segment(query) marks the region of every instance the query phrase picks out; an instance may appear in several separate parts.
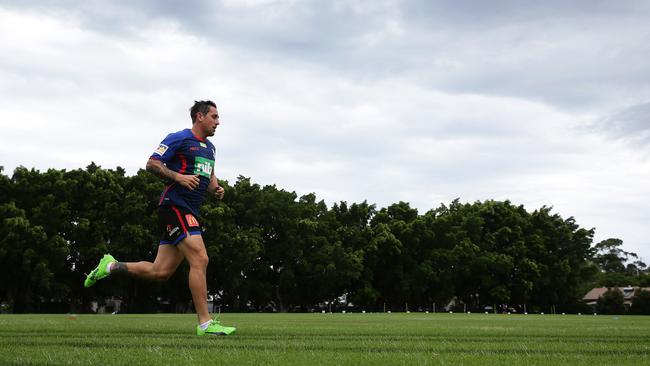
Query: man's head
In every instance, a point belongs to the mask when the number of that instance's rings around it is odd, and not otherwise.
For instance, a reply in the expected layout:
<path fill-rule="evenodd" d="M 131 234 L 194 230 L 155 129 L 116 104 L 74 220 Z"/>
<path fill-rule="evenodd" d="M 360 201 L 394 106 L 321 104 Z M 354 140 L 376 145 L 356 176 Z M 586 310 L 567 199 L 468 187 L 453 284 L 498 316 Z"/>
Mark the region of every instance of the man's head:
<path fill-rule="evenodd" d="M 190 113 L 193 125 L 193 129 L 204 137 L 213 136 L 217 126 L 219 125 L 219 115 L 215 103 L 208 100 L 206 101 L 195 101 L 194 105 L 190 108 Z"/>
<path fill-rule="evenodd" d="M 190 116 L 193 124 L 196 122 L 197 118 L 197 113 L 200 113 L 204 115 L 207 115 L 210 109 L 210 107 L 214 107 L 216 110 L 216 104 L 209 100 L 205 100 L 207 101 L 195 101 L 193 106 L 190 109 Z"/>

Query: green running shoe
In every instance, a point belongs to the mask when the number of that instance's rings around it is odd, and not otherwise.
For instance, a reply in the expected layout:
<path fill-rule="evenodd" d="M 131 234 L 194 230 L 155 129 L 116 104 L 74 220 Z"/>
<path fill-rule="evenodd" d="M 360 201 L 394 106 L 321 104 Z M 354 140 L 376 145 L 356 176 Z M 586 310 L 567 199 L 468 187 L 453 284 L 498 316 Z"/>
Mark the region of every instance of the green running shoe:
<path fill-rule="evenodd" d="M 229 335 L 235 332 L 236 328 L 234 327 L 229 327 L 221 326 L 218 321 L 213 320 L 211 324 L 204 330 L 201 329 L 200 326 L 197 326 L 196 331 L 197 336 L 214 335 Z"/>
<path fill-rule="evenodd" d="M 110 254 L 106 254 L 100 261 L 97 267 L 89 274 L 87 276 L 85 280 L 84 285 L 86 288 L 90 287 L 96 283 L 96 281 L 104 278 L 109 276 L 110 273 L 107 270 L 107 264 L 114 262 L 118 262 Z"/>

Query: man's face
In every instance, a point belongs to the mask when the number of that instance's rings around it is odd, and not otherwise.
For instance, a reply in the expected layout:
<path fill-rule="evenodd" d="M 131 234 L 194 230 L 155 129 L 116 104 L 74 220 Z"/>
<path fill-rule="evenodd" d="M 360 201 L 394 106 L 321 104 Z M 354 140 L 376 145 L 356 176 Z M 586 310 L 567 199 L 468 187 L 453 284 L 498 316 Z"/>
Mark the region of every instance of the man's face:
<path fill-rule="evenodd" d="M 218 112 L 216 108 L 211 106 L 207 114 L 198 113 L 197 119 L 197 123 L 199 123 L 201 127 L 207 136 L 213 136 L 217 127 L 220 123 L 219 122 L 219 116 Z"/>

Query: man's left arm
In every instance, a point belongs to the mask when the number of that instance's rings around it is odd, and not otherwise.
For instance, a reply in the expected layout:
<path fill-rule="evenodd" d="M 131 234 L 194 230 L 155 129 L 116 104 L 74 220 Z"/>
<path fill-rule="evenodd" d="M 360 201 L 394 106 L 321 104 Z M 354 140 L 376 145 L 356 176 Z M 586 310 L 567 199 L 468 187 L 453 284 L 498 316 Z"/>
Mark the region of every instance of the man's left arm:
<path fill-rule="evenodd" d="M 219 199 L 223 199 L 224 194 L 225 192 L 224 188 L 219 185 L 218 180 L 214 174 L 214 171 L 211 175 L 211 176 L 209 184 L 207 188 L 207 192 L 213 195 Z"/>

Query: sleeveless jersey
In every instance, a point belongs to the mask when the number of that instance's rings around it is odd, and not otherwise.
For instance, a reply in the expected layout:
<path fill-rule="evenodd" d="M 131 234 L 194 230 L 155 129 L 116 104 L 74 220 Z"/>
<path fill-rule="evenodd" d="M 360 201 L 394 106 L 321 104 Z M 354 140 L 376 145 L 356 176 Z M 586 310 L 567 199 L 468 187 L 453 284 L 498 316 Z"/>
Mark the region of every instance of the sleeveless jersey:
<path fill-rule="evenodd" d="M 213 144 L 207 139 L 203 140 L 195 136 L 189 128 L 181 131 L 169 134 L 161 143 L 151 156 L 151 158 L 159 160 L 165 164 L 167 168 L 180 174 L 189 175 L 199 175 L 200 185 L 195 190 L 190 190 L 174 182 L 167 182 L 160 198 L 159 205 L 173 205 L 185 208 L 198 218 L 200 205 L 203 201 L 214 167 L 216 150 Z"/>

